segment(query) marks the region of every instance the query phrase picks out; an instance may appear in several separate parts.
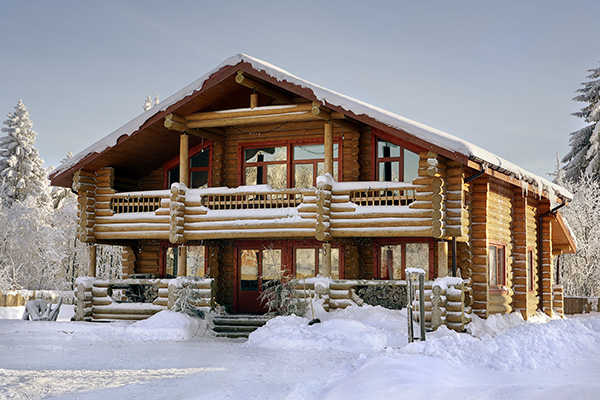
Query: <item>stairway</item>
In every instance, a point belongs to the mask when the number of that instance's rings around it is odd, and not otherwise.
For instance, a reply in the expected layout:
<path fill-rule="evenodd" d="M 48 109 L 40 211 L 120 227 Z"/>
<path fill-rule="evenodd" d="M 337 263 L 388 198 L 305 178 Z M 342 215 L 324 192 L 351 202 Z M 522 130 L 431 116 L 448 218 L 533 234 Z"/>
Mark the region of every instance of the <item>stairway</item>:
<path fill-rule="evenodd" d="M 251 332 L 266 324 L 266 323 L 271 317 L 260 315 L 253 315 L 238 314 L 234 315 L 218 315 L 213 317 L 212 322 L 212 328 L 218 337 L 239 338 L 248 338 Z"/>

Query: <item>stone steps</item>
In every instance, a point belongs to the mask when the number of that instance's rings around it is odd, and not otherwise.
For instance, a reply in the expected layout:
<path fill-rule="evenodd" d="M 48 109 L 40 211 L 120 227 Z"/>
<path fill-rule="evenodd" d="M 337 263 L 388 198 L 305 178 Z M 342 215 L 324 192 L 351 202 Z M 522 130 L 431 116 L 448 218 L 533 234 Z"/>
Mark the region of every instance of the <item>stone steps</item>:
<path fill-rule="evenodd" d="M 218 337 L 239 338 L 247 338 L 253 331 L 266 324 L 270 317 L 259 315 L 246 315 L 238 314 L 236 315 L 221 315 L 213 317 L 212 322 L 212 328 Z"/>

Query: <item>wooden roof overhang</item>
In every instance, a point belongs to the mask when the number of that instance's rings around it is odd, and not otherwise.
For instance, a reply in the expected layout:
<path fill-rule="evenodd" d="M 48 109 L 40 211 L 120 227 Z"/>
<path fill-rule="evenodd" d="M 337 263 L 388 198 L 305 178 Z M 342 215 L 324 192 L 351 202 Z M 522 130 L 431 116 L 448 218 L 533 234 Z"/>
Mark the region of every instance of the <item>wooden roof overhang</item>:
<path fill-rule="evenodd" d="M 117 174 L 134 178 L 140 178 L 152 172 L 179 155 L 178 129 L 170 130 L 165 127 L 165 122 L 172 118 L 180 118 L 203 112 L 229 110 L 248 107 L 249 96 L 254 92 L 258 93 L 258 105 L 312 102 L 322 108 L 321 115 L 312 111 L 317 116 L 327 119 L 334 115 L 338 116 L 337 124 L 342 123 L 339 116 L 343 116 L 355 126 L 369 126 L 399 139 L 413 149 L 432 151 L 476 170 L 480 170 L 485 163 L 472 157 L 431 143 L 394 126 L 390 126 L 366 114 L 356 114 L 338 105 L 319 100 L 312 89 L 286 80 L 279 80 L 264 71 L 255 69 L 249 62 L 241 61 L 236 64 L 224 66 L 215 72 L 203 82 L 202 87 L 163 110 L 151 116 L 136 130 L 120 137 L 115 145 L 107 148 L 98 153 L 89 154 L 67 169 L 50 175 L 52 185 L 67 187 L 71 186 L 73 173 L 81 169 L 92 171 L 109 166 L 115 168 Z M 521 186 L 520 180 L 505 171 L 487 167 L 485 174 L 517 186 Z M 218 132 L 213 131 L 190 135 L 190 146 L 194 146 L 202 142 L 202 136 L 213 139 L 220 134 L 224 136 L 224 131 Z M 191 126 L 202 128 L 201 122 L 194 126 L 193 120 Z M 529 183 L 532 193 L 537 190 Z"/>
<path fill-rule="evenodd" d="M 574 239 L 571 234 L 571 230 L 569 229 L 560 212 L 556 212 L 553 219 L 551 217 L 552 231 L 552 243 L 554 255 L 563 254 L 574 254 L 576 250 L 576 244 Z"/>
<path fill-rule="evenodd" d="M 165 109 L 154 114 L 137 129 L 129 135 L 125 134 L 118 139 L 116 145 L 107 148 L 98 153 L 89 154 L 67 169 L 50 175 L 52 185 L 67 187 L 71 186 L 73 173 L 81 169 L 92 171 L 109 166 L 114 168 L 118 174 L 134 178 L 141 178 L 179 155 L 178 132 L 166 128 L 164 123 L 170 114 L 183 117 L 200 112 L 227 110 L 247 107 L 250 94 L 257 91 L 259 95 L 258 105 L 263 106 L 274 103 L 283 104 L 287 102 L 313 102 L 319 104 L 320 112 L 313 109 L 313 114 L 322 119 L 330 119 L 332 113 L 338 119 L 337 123 L 341 124 L 344 115 L 358 127 L 362 124 L 371 126 L 399 138 L 417 148 L 429 150 L 466 164 L 468 160 L 467 156 L 429 143 L 402 130 L 388 126 L 365 114 L 357 115 L 338 106 L 320 101 L 310 88 L 303 87 L 285 80 L 279 81 L 265 72 L 254 69 L 249 63 L 241 62 L 232 66 L 225 66 L 211 75 L 203 84 L 201 88 Z M 199 144 L 203 139 L 199 136 L 190 135 L 190 147 Z M 215 135 L 214 131 L 203 136 L 208 138 Z M 246 82 L 240 82 L 240 76 L 246 77 Z"/>

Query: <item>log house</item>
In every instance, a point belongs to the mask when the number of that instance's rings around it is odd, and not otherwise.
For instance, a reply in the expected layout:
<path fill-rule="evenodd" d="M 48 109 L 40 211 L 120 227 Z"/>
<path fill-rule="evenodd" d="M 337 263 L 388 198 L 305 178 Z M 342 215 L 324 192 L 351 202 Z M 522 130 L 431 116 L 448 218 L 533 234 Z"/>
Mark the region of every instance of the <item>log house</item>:
<path fill-rule="evenodd" d="M 552 257 L 575 250 L 574 241 L 558 210 L 572 198 L 569 192 L 459 138 L 317 86 L 258 59 L 238 54 L 174 95 L 69 160 L 51 174 L 52 185 L 72 188 L 78 195 L 79 241 L 123 246 L 123 280 L 147 279 L 144 284 L 157 284 L 159 295 L 152 306 L 136 314 L 115 308 L 118 318 L 146 316 L 169 304 L 169 279 L 195 275 L 209 279 L 201 287 L 213 289 L 213 300 L 235 313 L 264 312 L 258 298 L 263 284 L 283 274 L 299 279 L 320 275 L 333 278 L 349 292 L 343 282 L 402 282 L 405 268 L 423 267 L 429 280 L 448 275 L 463 277 L 459 298 L 471 297 L 466 306 L 482 318 L 495 313 L 519 312 L 526 318 L 538 311 L 562 313 L 562 291 L 552 285 Z M 92 300 L 94 290 L 106 298 L 109 283 L 80 284 L 81 316 L 107 318 L 107 302 Z M 352 301 L 333 290 L 332 307 Z M 453 308 L 465 312 L 465 302 Z M 465 316 L 461 314 L 459 327 L 464 327 Z"/>

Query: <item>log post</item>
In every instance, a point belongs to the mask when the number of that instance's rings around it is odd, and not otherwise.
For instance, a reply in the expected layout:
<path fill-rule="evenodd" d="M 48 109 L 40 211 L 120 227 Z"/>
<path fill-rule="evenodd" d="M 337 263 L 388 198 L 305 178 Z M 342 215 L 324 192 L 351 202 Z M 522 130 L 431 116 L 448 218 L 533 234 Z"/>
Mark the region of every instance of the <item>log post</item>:
<path fill-rule="evenodd" d="M 258 96 L 256 93 L 252 93 L 250 96 L 250 108 L 253 109 L 257 107 L 258 105 Z"/>
<path fill-rule="evenodd" d="M 91 277 L 96 277 L 97 262 L 96 251 L 96 245 L 94 244 L 89 247 L 89 261 L 88 276 Z"/>
<path fill-rule="evenodd" d="M 184 246 L 180 246 L 178 249 L 179 252 L 178 257 L 177 276 L 183 276 L 181 277 L 187 276 L 187 248 Z"/>
<path fill-rule="evenodd" d="M 184 133 L 180 137 L 180 162 L 179 181 L 188 187 L 189 187 L 189 139 L 188 135 Z"/>
<path fill-rule="evenodd" d="M 438 254 L 438 277 L 444 277 L 448 276 L 448 241 L 440 241 L 437 246 Z"/>
<path fill-rule="evenodd" d="M 327 122 L 324 126 L 324 165 L 325 173 L 329 173 L 334 177 L 333 160 L 333 127 L 331 123 Z"/>
<path fill-rule="evenodd" d="M 322 245 L 323 253 L 323 261 L 322 265 L 319 265 L 319 271 L 322 276 L 327 277 L 332 277 L 331 271 L 332 269 L 332 262 L 331 243 L 327 242 Z"/>

